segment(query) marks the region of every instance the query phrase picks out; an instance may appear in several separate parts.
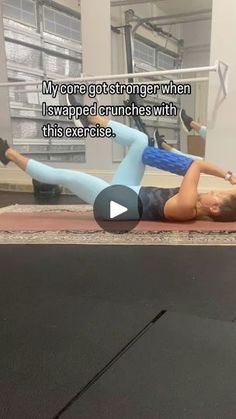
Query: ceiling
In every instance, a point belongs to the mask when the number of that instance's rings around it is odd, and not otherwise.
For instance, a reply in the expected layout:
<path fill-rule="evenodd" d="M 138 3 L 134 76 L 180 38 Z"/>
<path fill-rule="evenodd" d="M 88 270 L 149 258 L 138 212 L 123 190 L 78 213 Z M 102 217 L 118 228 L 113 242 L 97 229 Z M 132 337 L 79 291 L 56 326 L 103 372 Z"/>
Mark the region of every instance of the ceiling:
<path fill-rule="evenodd" d="M 137 4 L 152 3 L 157 5 L 161 9 L 168 14 L 185 13 L 193 12 L 201 10 L 212 9 L 212 0 L 111 0 L 111 5 L 118 5 L 131 6 Z"/>
<path fill-rule="evenodd" d="M 155 1 L 156 4 L 165 12 L 169 14 L 172 14 L 185 12 L 187 13 L 202 10 L 212 9 L 212 0 L 163 0 L 161 1 Z"/>

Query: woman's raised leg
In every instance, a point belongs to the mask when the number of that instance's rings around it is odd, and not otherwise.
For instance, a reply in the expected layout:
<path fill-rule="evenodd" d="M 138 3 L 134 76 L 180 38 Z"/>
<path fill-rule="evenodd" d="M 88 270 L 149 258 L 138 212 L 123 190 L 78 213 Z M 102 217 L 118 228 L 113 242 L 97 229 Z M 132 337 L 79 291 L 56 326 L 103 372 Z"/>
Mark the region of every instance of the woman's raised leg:
<path fill-rule="evenodd" d="M 113 131 L 116 135 L 113 139 L 114 142 L 121 145 L 129 147 L 128 153 L 120 164 L 112 180 L 112 185 L 117 184 L 129 186 L 139 186 L 143 177 L 145 170 L 145 166 L 142 161 L 142 157 L 144 150 L 148 145 L 148 139 L 147 135 L 137 130 L 115 121 L 110 121 L 106 118 L 97 115 L 93 117 L 90 116 L 88 119 L 91 124 L 98 124 L 106 129 L 107 126 L 111 127 Z"/>
<path fill-rule="evenodd" d="M 9 148 L 5 153 L 7 158 L 23 170 L 33 178 L 41 182 L 51 184 L 59 184 L 67 188 L 81 199 L 89 204 L 93 205 L 94 202 L 98 194 L 110 185 L 102 179 L 77 171 L 72 171 L 70 170 L 53 168 L 37 161 L 25 157 L 11 148 Z"/>

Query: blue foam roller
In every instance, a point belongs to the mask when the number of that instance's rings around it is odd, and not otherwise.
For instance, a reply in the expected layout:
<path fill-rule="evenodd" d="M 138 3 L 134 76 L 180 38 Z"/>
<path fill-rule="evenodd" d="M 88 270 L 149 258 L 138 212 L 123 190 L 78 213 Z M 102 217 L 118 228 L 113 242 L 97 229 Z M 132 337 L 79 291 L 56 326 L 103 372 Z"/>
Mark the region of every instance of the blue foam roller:
<path fill-rule="evenodd" d="M 184 176 L 190 166 L 194 160 L 188 157 L 173 153 L 162 149 L 151 147 L 146 147 L 143 153 L 142 160 L 144 164 L 182 176 Z"/>

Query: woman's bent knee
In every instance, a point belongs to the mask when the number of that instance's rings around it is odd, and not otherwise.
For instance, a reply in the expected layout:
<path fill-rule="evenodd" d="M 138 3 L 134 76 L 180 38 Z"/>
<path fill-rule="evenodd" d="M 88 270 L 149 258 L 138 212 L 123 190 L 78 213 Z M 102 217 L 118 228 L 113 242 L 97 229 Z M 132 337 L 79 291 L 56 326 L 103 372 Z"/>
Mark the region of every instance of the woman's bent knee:
<path fill-rule="evenodd" d="M 148 146 L 148 137 L 145 133 L 138 131 L 137 140 L 137 141 L 139 144 L 144 146 L 144 147 Z"/>

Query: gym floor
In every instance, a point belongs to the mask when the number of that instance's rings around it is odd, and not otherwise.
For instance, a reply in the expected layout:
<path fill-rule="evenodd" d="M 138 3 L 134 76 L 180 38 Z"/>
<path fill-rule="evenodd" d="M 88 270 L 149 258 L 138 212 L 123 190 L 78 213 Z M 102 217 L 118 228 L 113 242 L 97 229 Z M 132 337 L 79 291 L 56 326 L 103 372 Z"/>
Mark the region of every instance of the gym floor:
<path fill-rule="evenodd" d="M 49 200 L 48 197 L 43 198 L 36 198 L 33 193 L 30 193 L 1 191 L 0 208 L 8 206 L 17 204 L 34 205 L 77 205 L 83 203 L 79 198 L 73 195 L 60 195 L 57 197 L 52 197 Z"/>
<path fill-rule="evenodd" d="M 235 418 L 236 408 L 235 384 L 236 376 L 236 280 L 236 246 L 167 246 L 45 245 L 19 245 L 0 245 L 1 286 L 0 301 L 0 368 L 1 372 L 0 389 L 0 414 L 1 418 L 48 419 L 56 418 L 91 419 L 218 418 Z M 33 204 L 34 197 L 30 194 L 3 193 L 0 200 L 7 205 L 15 203 Z M 61 197 L 63 205 L 78 203 L 77 199 L 72 197 Z"/>

